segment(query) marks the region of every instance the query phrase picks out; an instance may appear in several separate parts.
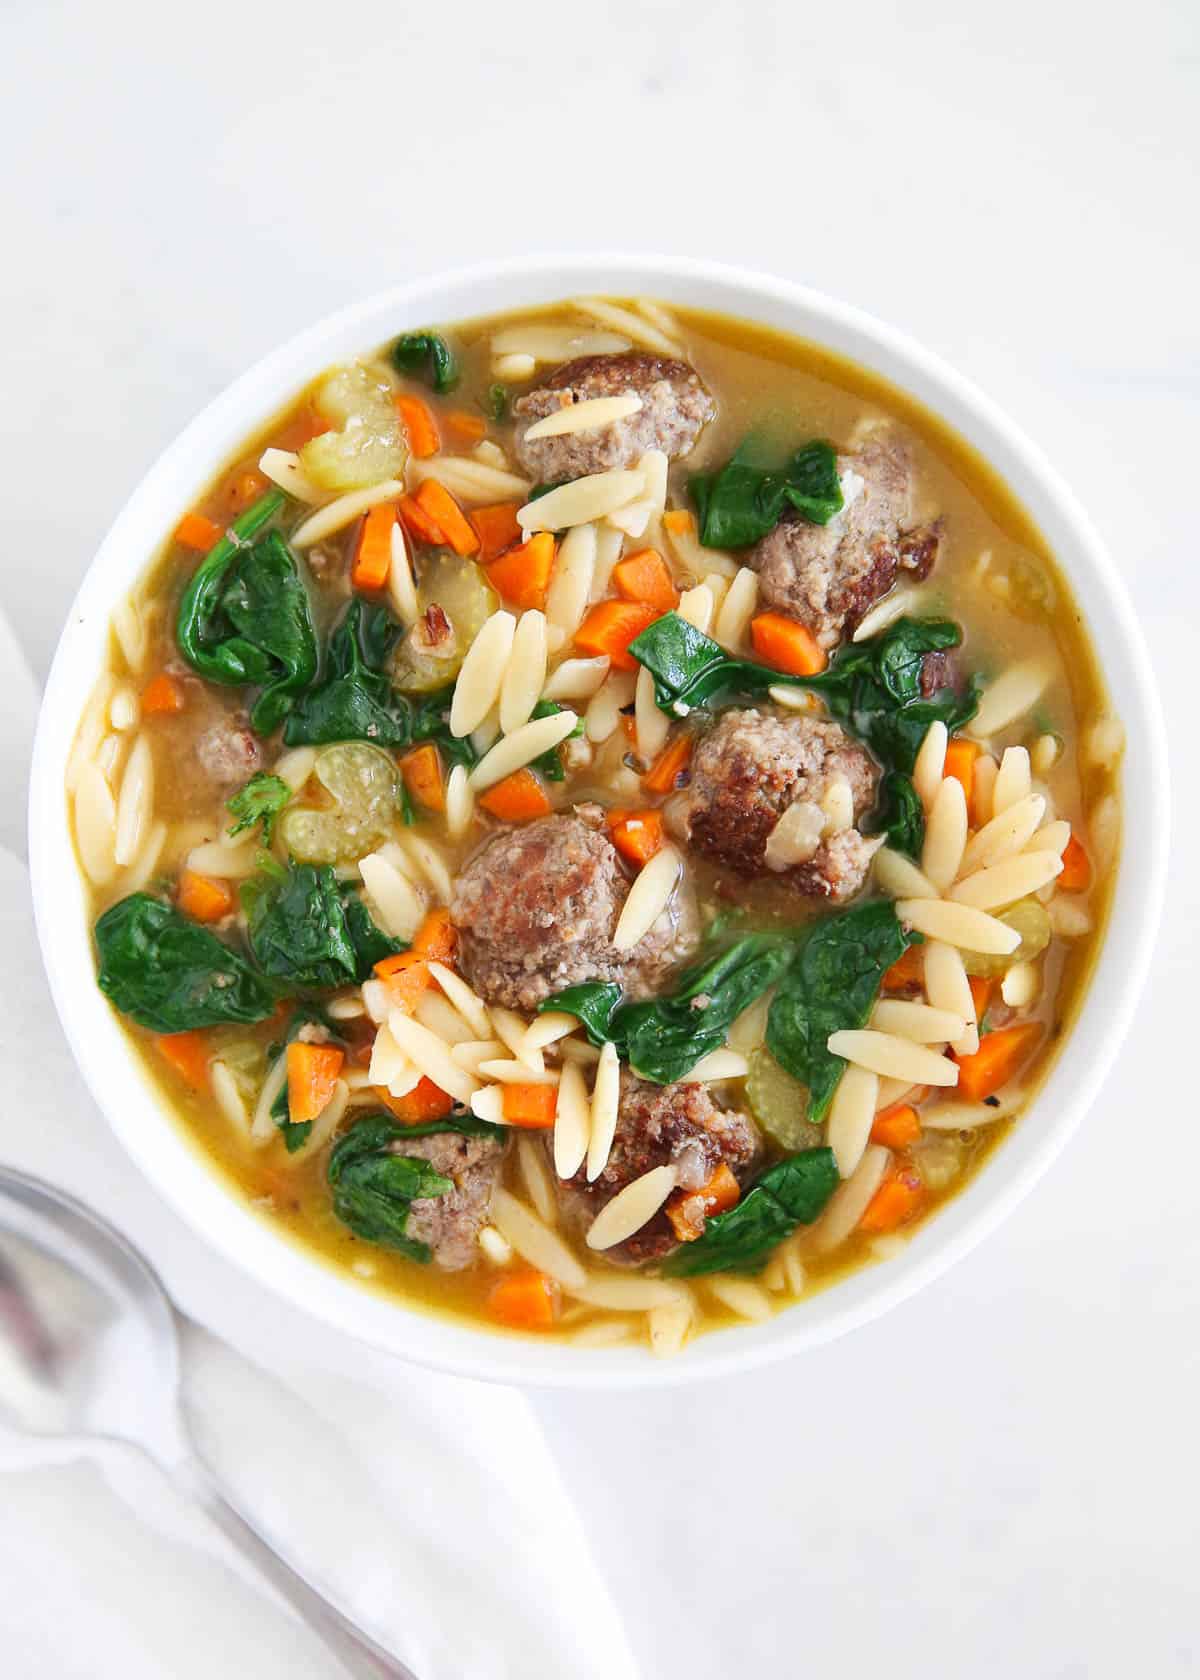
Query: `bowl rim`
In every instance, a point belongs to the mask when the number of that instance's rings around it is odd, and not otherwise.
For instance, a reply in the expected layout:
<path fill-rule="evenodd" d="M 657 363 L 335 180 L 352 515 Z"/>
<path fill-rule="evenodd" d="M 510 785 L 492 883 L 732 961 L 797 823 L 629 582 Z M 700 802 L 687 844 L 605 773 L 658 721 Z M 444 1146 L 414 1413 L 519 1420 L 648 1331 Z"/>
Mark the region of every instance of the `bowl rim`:
<path fill-rule="evenodd" d="M 29 835 L 35 921 L 55 1006 L 84 1081 L 130 1156 L 164 1198 L 220 1254 L 303 1311 L 401 1360 L 483 1380 L 588 1390 L 672 1386 L 753 1369 L 823 1344 L 869 1322 L 935 1280 L 993 1231 L 1047 1171 L 1094 1101 L 1125 1036 L 1149 966 L 1165 891 L 1169 830 L 1168 776 L 1162 712 L 1142 631 L 1122 579 L 1088 517 L 1053 465 L 1013 420 L 938 355 L 865 311 L 786 279 L 711 260 L 618 253 L 537 254 L 432 274 L 373 294 L 325 317 L 267 354 L 215 397 L 160 455 L 128 498 L 86 570 L 57 646 L 40 711 L 30 780 Z M 1127 821 L 1108 927 L 1074 1026 L 1028 1111 L 987 1165 L 888 1263 L 866 1266 L 765 1322 L 706 1334 L 671 1361 L 656 1360 L 642 1347 L 589 1349 L 488 1332 L 410 1308 L 334 1270 L 239 1200 L 170 1115 L 129 1052 L 122 1030 L 96 985 L 84 890 L 66 823 L 65 768 L 75 728 L 101 664 L 111 609 L 142 572 L 173 521 L 222 460 L 324 366 L 411 327 L 537 305 L 582 294 L 657 297 L 777 326 L 857 361 L 916 399 L 978 451 L 1020 502 L 1072 583 L 1110 691 L 1135 746 L 1122 769 L 1123 814 L 1137 810 L 1137 827 Z"/>

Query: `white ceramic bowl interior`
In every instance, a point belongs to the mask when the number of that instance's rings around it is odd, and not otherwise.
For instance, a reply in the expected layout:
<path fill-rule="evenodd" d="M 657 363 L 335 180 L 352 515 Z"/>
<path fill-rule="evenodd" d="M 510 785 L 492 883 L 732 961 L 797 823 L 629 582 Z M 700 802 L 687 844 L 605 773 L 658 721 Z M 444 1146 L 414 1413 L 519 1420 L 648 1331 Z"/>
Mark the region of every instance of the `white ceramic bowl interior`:
<path fill-rule="evenodd" d="M 702 261 L 656 257 L 529 258 L 421 280 L 386 292 L 332 316 L 265 358 L 214 401 L 161 456 L 124 507 L 87 572 L 60 641 L 42 707 L 31 782 L 30 851 L 39 935 L 58 1012 L 88 1086 L 127 1150 L 169 1203 L 223 1254 L 297 1306 L 371 1344 L 422 1364 L 495 1381 L 580 1387 L 627 1387 L 687 1381 L 760 1365 L 816 1346 L 870 1320 L 940 1274 L 991 1230 L 1045 1172 L 1095 1098 L 1121 1043 L 1148 964 L 1165 880 L 1167 821 L 1165 740 L 1147 654 L 1123 585 L 1086 517 L 1048 462 L 992 404 L 940 360 L 873 318 L 793 284 Z M 1124 804 L 1137 818 L 1127 826 L 1111 922 L 1080 1018 L 1033 1106 L 979 1176 L 912 1238 L 901 1257 L 865 1269 L 765 1323 L 709 1334 L 672 1361 L 657 1362 L 643 1349 L 590 1350 L 472 1331 L 381 1298 L 309 1256 L 236 1198 L 170 1118 L 138 1069 L 115 1017 L 96 986 L 87 905 L 68 832 L 63 773 L 79 715 L 103 662 L 110 613 L 219 465 L 321 369 L 409 329 L 586 293 L 644 295 L 760 321 L 838 351 L 910 392 L 974 445 L 1019 497 L 1077 591 L 1112 694 L 1134 747 L 1124 768 Z"/>

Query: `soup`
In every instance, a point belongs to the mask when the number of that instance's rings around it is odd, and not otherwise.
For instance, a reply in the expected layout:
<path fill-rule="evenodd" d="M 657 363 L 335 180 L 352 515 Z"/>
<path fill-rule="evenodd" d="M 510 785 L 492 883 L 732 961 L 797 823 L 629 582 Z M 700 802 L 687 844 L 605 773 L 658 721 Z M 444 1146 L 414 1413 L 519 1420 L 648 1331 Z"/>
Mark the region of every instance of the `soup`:
<path fill-rule="evenodd" d="M 896 389 L 819 348 L 743 322 L 642 301 L 593 300 L 409 335 L 322 375 L 229 463 L 178 525 L 114 619 L 109 664 L 84 713 L 68 770 L 70 820 L 96 915 L 97 976 L 165 1103 L 234 1189 L 279 1230 L 379 1291 L 485 1329 L 674 1353 L 706 1329 L 788 1308 L 854 1267 L 886 1261 L 970 1178 L 1026 1106 L 1078 1004 L 1102 926 L 1118 850 L 1120 734 L 1067 583 L 1005 488 L 964 444 Z"/>

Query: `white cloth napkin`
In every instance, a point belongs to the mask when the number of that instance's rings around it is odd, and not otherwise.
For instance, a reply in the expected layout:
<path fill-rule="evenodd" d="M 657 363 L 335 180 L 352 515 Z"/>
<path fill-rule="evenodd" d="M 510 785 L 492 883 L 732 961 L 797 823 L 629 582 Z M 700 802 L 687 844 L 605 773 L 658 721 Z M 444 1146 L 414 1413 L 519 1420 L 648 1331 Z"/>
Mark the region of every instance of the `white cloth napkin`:
<path fill-rule="evenodd" d="M 19 832 L 0 823 L 0 1023 L 7 1080 L 0 1136 L 0 1158 L 76 1193 L 130 1237 L 158 1269 L 174 1299 L 205 1330 L 184 1331 L 185 1400 L 203 1456 L 283 1554 L 424 1680 L 635 1680 L 636 1670 L 623 1630 L 529 1403 L 518 1391 L 428 1373 L 362 1347 L 289 1308 L 214 1255 L 159 1200 L 115 1142 L 74 1068 L 41 972 Z M 0 758 L 0 813 L 24 808 L 24 780 L 37 691 L 2 616 L 0 652 L 9 715 Z M 125 1454 L 103 1457 L 109 1480 L 157 1532 L 209 1547 L 248 1582 L 250 1576 L 219 1539 Z M 69 1595 L 67 1566 L 58 1608 L 63 1645 L 40 1643 L 36 1666 L 6 1637 L 5 1673 L 17 1680 L 45 1672 L 49 1648 L 58 1674 L 76 1673 L 66 1647 L 80 1655 L 80 1600 Z M 268 1639 L 237 1666 L 257 1679 L 331 1671 L 308 1635 L 284 1627 L 286 1647 Z M 0 1469 L 57 1462 L 53 1448 L 30 1450 L 10 1439 L 0 1443 Z M 35 1620 L 55 1615 L 54 1585 L 43 1573 L 27 1589 L 45 1597 Z M 125 1678 L 162 1673 L 161 1655 L 138 1671 L 136 1641 Z M 72 1545 L 96 1545 L 87 1525 L 61 1541 L 69 1565 Z M 0 1500 L 0 1572 L 5 1565 L 4 1500 Z M 104 1657 L 90 1669 L 79 1672 L 116 1672 Z M 192 1603 L 192 1616 L 206 1615 L 203 1598 Z M 262 1600 L 266 1622 L 281 1614 Z M 90 1506 L 93 1529 L 104 1509 Z"/>

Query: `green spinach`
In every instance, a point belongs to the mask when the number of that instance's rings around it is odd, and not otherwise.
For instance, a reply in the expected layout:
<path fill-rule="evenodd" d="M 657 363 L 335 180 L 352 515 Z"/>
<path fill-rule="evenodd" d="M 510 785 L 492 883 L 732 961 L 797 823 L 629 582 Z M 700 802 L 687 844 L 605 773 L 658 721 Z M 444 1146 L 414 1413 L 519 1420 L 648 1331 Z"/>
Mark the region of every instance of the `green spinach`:
<path fill-rule="evenodd" d="M 719 644 L 673 613 L 660 618 L 630 644 L 630 650 L 654 678 L 656 699 L 661 709 L 682 716 L 732 694 L 761 695 L 779 683 L 804 688 L 821 695 L 831 715 L 868 746 L 886 771 L 875 820 L 876 829 L 887 833 L 889 842 L 912 855 L 918 855 L 924 831 L 923 812 L 908 779 L 930 723 L 941 720 L 951 732 L 962 727 L 974 714 L 979 700 L 975 678 L 961 692 L 944 685 L 926 697 L 921 690 L 925 656 L 959 645 L 961 628 L 951 621 L 902 619 L 877 637 L 844 648 L 825 671 L 810 677 L 791 676 L 728 654 Z"/>
<path fill-rule="evenodd" d="M 873 832 L 885 834 L 889 846 L 917 859 L 921 856 L 925 831 L 925 821 L 923 805 L 910 778 L 897 770 L 887 770 L 880 781 L 875 810 L 872 817 Z"/>
<path fill-rule="evenodd" d="M 503 384 L 494 383 L 489 387 L 487 399 L 487 408 L 490 418 L 497 423 L 503 422 L 507 416 L 509 405 L 509 394 L 507 389 Z"/>
<path fill-rule="evenodd" d="M 771 531 L 789 505 L 811 524 L 825 525 L 844 507 L 834 447 L 816 439 L 798 450 L 783 467 L 770 468 L 761 463 L 762 449 L 753 438 L 744 440 L 727 464 L 716 474 L 692 476 L 689 489 L 697 508 L 700 543 L 721 549 L 750 546 Z"/>
<path fill-rule="evenodd" d="M 560 1010 L 577 1015 L 593 1045 L 610 1040 L 639 1076 L 664 1085 L 683 1078 L 701 1057 L 723 1044 L 731 1022 L 785 972 L 794 950 L 793 936 L 769 933 L 751 933 L 707 954 L 682 974 L 672 995 L 638 1003 L 621 1003 L 621 988 L 614 983 L 585 983 L 565 989 L 542 1003 L 541 1010 Z"/>
<path fill-rule="evenodd" d="M 562 747 L 561 743 L 538 756 L 531 763 L 530 768 L 540 773 L 547 781 L 562 782 L 566 774 L 561 755 Z M 531 713 L 531 720 L 556 715 L 565 709 L 554 701 L 539 700 Z M 584 718 L 580 716 L 574 728 L 565 739 L 570 740 L 583 736 L 584 731 Z"/>
<path fill-rule="evenodd" d="M 383 747 L 405 747 L 410 739 L 411 709 L 404 697 L 393 689 L 384 665 L 402 629 L 381 605 L 368 603 L 356 595 L 329 637 L 321 680 L 313 684 L 294 707 L 283 732 L 286 745 L 319 745 L 349 740 L 364 740 Z"/>
<path fill-rule="evenodd" d="M 840 1181 L 832 1149 L 821 1147 L 802 1151 L 772 1166 L 733 1208 L 708 1220 L 703 1233 L 696 1241 L 683 1245 L 667 1258 L 662 1269 L 668 1276 L 696 1276 L 719 1271 L 752 1272 L 760 1270 L 776 1246 L 792 1234 L 798 1225 L 812 1223 L 824 1208 Z"/>
<path fill-rule="evenodd" d="M 256 893 L 246 906 L 248 943 L 258 967 L 266 975 L 294 986 L 332 989 L 354 981 L 359 963 L 348 931 L 341 890 L 331 865 L 290 864 L 282 881 L 271 882 Z"/>
<path fill-rule="evenodd" d="M 361 897 L 350 883 L 339 883 L 331 866 L 292 862 L 244 883 L 241 898 L 246 915 L 248 940 L 255 962 L 264 974 L 292 986 L 317 989 L 338 987 L 369 978 L 375 963 L 408 947 L 384 934 L 373 921 Z"/>
<path fill-rule="evenodd" d="M 206 679 L 230 686 L 252 685 L 260 688 L 250 712 L 250 723 L 259 734 L 271 734 L 289 712 L 297 695 L 311 683 L 318 669 L 318 649 L 308 592 L 296 559 L 277 530 L 253 539 L 284 502 L 283 492 L 271 491 L 246 512 L 202 561 L 184 593 L 177 616 L 177 642 L 186 661 Z"/>
<path fill-rule="evenodd" d="M 801 939 L 788 970 L 780 982 L 769 1008 L 766 1047 L 786 1071 L 809 1088 L 808 1120 L 818 1123 L 823 1121 L 846 1062 L 827 1049 L 827 1039 L 835 1031 L 862 1027 L 868 1018 L 885 971 L 922 935 L 904 930 L 890 901 L 879 900 L 849 909 L 836 916 L 816 921 Z"/>
<path fill-rule="evenodd" d="M 355 953 L 356 965 L 355 980 L 360 983 L 370 977 L 377 963 L 408 948 L 407 942 L 387 935 L 375 924 L 361 896 L 350 883 L 342 883 L 340 889 L 347 932 Z"/>
<path fill-rule="evenodd" d="M 242 957 L 205 928 L 185 918 L 176 908 L 142 892 L 119 901 L 100 917 L 94 930 L 99 954 L 99 986 L 118 1010 L 155 1033 L 169 1034 L 229 1023 L 251 1024 L 269 1017 L 276 1004 L 276 992 L 266 979 L 255 973 Z"/>
<path fill-rule="evenodd" d="M 372 1114 L 360 1120 L 338 1140 L 331 1153 L 327 1173 L 337 1217 L 362 1239 L 394 1248 L 414 1260 L 427 1264 L 431 1256 L 428 1245 L 407 1235 L 408 1218 L 414 1200 L 448 1194 L 454 1187 L 452 1179 L 435 1171 L 428 1161 L 396 1152 L 406 1139 L 447 1131 L 470 1135 L 496 1136 L 504 1130 L 467 1116 L 451 1116 L 428 1125 L 400 1126 L 384 1114 Z"/>
<path fill-rule="evenodd" d="M 421 741 L 433 741 L 450 762 L 472 767 L 477 757 L 468 739 L 453 737 L 447 722 L 454 685 L 412 700 L 392 686 L 386 667 L 403 627 L 381 606 L 356 596 L 329 637 L 322 678 L 302 696 L 285 724 L 284 740 L 287 745 L 321 744 L 360 739 L 385 748 L 403 748 Z"/>
<path fill-rule="evenodd" d="M 292 797 L 292 790 L 280 777 L 266 772 L 257 772 L 227 802 L 227 808 L 236 820 L 229 830 L 229 836 L 235 836 L 261 823 L 263 845 L 270 845 L 275 820 Z"/>
<path fill-rule="evenodd" d="M 458 383 L 459 371 L 456 358 L 443 337 L 428 330 L 401 335 L 392 346 L 392 361 L 397 370 L 403 374 L 426 379 L 437 394 L 445 394 Z"/>

